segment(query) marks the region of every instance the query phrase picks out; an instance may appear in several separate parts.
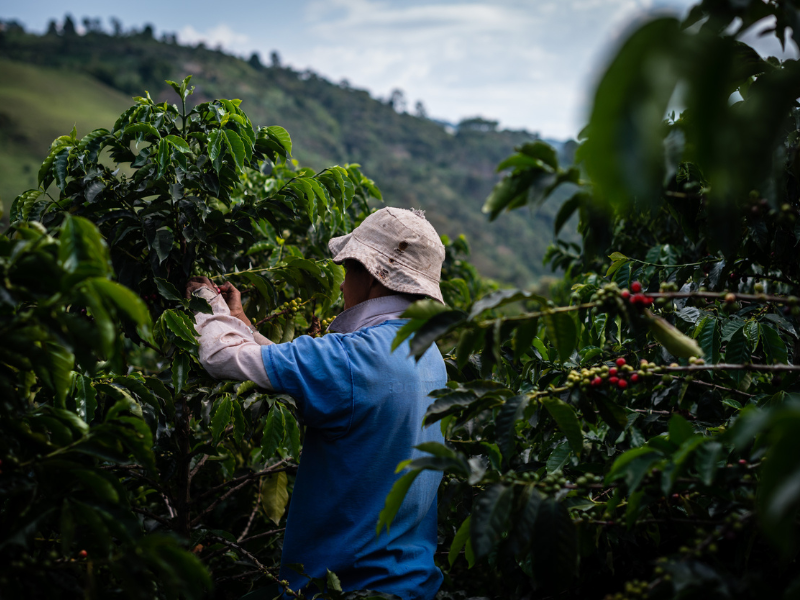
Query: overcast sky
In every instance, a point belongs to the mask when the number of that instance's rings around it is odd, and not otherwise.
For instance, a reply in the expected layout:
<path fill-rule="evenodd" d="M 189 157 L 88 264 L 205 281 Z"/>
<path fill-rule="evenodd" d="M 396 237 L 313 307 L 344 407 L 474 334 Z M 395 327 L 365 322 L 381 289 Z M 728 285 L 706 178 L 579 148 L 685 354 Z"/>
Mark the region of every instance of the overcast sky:
<path fill-rule="evenodd" d="M 267 63 L 272 49 L 278 51 L 284 63 L 298 70 L 310 69 L 335 82 L 347 79 L 353 87 L 368 89 L 374 96 L 387 97 L 393 88 L 403 89 L 410 108 L 420 99 L 430 116 L 456 122 L 465 117 L 479 116 L 499 120 L 503 127 L 527 129 L 558 140 L 575 136 L 585 123 L 593 87 L 607 59 L 632 25 L 654 13 L 684 14 L 692 0 L 300 0 L 240 0 L 236 3 L 205 0 L 186 2 L 151 0 L 121 3 L 96 0 L 32 0 L 19 2 L 4 1 L 0 6 L 0 19 L 18 19 L 30 30 L 44 31 L 48 20 L 70 13 L 78 23 L 85 16 L 101 18 L 107 30 L 110 16 L 119 18 L 126 29 L 152 23 L 158 37 L 164 32 L 176 32 L 183 43 L 202 41 L 245 57 L 257 51 Z"/>

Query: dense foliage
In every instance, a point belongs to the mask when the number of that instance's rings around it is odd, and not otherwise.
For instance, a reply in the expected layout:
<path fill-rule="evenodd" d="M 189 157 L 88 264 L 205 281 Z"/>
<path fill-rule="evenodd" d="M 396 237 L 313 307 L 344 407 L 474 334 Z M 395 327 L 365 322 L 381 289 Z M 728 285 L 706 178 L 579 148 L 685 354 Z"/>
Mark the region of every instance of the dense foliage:
<path fill-rule="evenodd" d="M 12 205 L 12 226 L 2 238 L 3 295 L 2 408 L 0 454 L 2 461 L 2 588 L 14 597 L 203 597 L 214 581 L 220 597 L 239 597 L 255 580 L 269 581 L 280 558 L 281 525 L 303 439 L 291 397 L 262 394 L 252 382 L 221 382 L 211 379 L 198 363 L 192 312 L 211 310 L 202 299 L 183 300 L 184 283 L 192 275 L 224 276 L 242 289 L 247 315 L 274 341 L 288 341 L 301 334 L 319 335 L 337 300 L 344 270 L 326 259 L 328 238 L 346 232 L 367 213 L 367 199 L 381 194 L 356 165 L 334 166 L 317 173 L 296 165 L 288 132 L 277 126 L 254 128 L 237 101 L 218 100 L 187 108 L 188 80 L 173 86 L 180 97 L 179 107 L 142 97 L 112 125 L 78 139 L 75 131 L 55 140 L 39 172 L 40 188 L 20 195 Z M 57 198 L 42 191 L 55 181 Z"/>
<path fill-rule="evenodd" d="M 12 188 L 10 182 L 23 179 L 0 165 L 0 194 L 7 203 L 27 187 L 37 187 L 33 182 L 45 145 L 77 121 L 79 129 L 110 126 L 91 115 L 84 93 L 92 96 L 92 104 L 118 115 L 130 95 L 149 90 L 156 101 L 174 101 L 164 78 L 179 79 L 194 73 L 197 90 L 190 103 L 221 97 L 241 98 L 253 123 L 280 123 L 292 133 L 296 159 L 318 170 L 330 164 L 357 162 L 378 181 L 394 206 L 425 209 L 436 230 L 453 238 L 462 233 L 483 250 L 472 258 L 482 275 L 526 287 L 548 272 L 540 260 L 552 236 L 549 230 L 558 208 L 558 199 L 548 203 L 534 220 L 523 214 L 511 215 L 493 228 L 486 228 L 480 205 L 498 179 L 494 167 L 517 145 L 535 138 L 532 132 L 499 130 L 496 123 L 472 118 L 451 132 L 442 123 L 396 110 L 391 104 L 344 83 L 336 84 L 310 71 L 299 71 L 279 62 L 247 61 L 210 48 L 178 45 L 169 37 L 159 41 L 141 31 L 105 32 L 97 27 L 87 27 L 84 35 L 67 35 L 62 29 L 40 36 L 7 25 L 4 38 L 0 22 L 0 75 L 8 79 L 0 92 L 0 156 L 9 164 L 30 168 L 25 183 Z M 49 98 L 51 94 L 59 95 L 58 111 L 36 97 Z M 508 243 L 524 238 L 525 244 Z"/>
<path fill-rule="evenodd" d="M 440 565 L 447 574 L 441 597 L 722 598 L 793 597 L 797 592 L 797 513 L 800 502 L 800 407 L 797 356 L 800 298 L 796 246 L 800 242 L 798 62 L 761 58 L 736 36 L 772 14 L 780 40 L 800 15 L 797 2 L 718 0 L 696 6 L 685 23 L 662 17 L 633 31 L 601 79 L 576 167 L 562 164 L 553 148 L 532 140 L 499 165 L 508 172 L 483 207 L 492 220 L 525 205 L 536 207 L 565 185 L 577 190 L 555 218 L 556 233 L 576 211 L 584 244 L 555 243 L 547 258 L 567 274 L 548 299 L 520 289 L 491 290 L 465 260 L 465 239 L 446 240 L 445 306 L 423 301 L 410 309 L 401 336 L 417 355 L 437 341 L 445 350 L 450 383 L 435 393 L 424 426 L 442 427 L 447 445 L 425 445 L 429 456 L 399 466 L 400 476 L 375 527 L 378 535 L 390 524 L 410 484 L 423 468 L 446 471 L 439 493 Z M 0 250 L 4 278 L 2 367 L 0 584 L 16 596 L 201 597 L 212 584 L 218 597 L 234 597 L 275 579 L 283 516 L 303 438 L 290 397 L 262 394 L 252 383 L 214 382 L 197 365 L 191 313 L 208 307 L 181 299 L 184 278 L 203 273 L 246 287 L 246 312 L 270 338 L 287 341 L 305 331 L 315 336 L 336 307 L 341 270 L 324 258 L 327 238 L 348 230 L 367 214 L 367 200 L 380 194 L 355 165 L 313 172 L 291 161 L 291 140 L 281 127 L 254 128 L 236 101 L 216 100 L 186 108 L 187 82 L 177 85 L 181 108 L 143 97 L 109 130 L 57 138 L 39 174 L 40 189 L 18 196 Z M 663 120 L 676 89 L 682 90 L 685 107 Z M 318 584 L 338 596 L 336 576 Z M 57 198 L 42 192 L 54 180 Z"/>
<path fill-rule="evenodd" d="M 616 598 L 788 598 L 797 595 L 798 509 L 800 505 L 800 403 L 797 360 L 800 281 L 797 261 L 800 201 L 800 63 L 762 57 L 739 40 L 742 33 L 772 15 L 779 40 L 800 17 L 798 2 L 707 1 L 693 9 L 684 23 L 665 17 L 641 25 L 625 42 L 599 83 L 589 124 L 576 155 L 579 168 L 561 168 L 553 149 L 542 143 L 525 144 L 500 165 L 509 172 L 488 198 L 484 210 L 492 218 L 524 205 L 538 206 L 561 181 L 577 182 L 579 189 L 563 206 L 554 226 L 557 232 L 572 212 L 580 215 L 581 248 L 561 241 L 549 249 L 548 260 L 567 271 L 551 300 L 520 290 L 501 290 L 480 299 L 465 311 L 429 303 L 414 307 L 401 336 L 411 336 L 411 349 L 419 356 L 434 340 L 458 339 L 447 358 L 451 380 L 428 409 L 424 424 L 442 429 L 448 445 L 426 449 L 432 455 L 402 465 L 407 470 L 388 498 L 378 529 L 390 523 L 410 481 L 424 468 L 446 471 L 440 494 L 441 533 L 447 554 L 445 591 L 452 596 Z M 684 103 L 678 115 L 663 118 L 678 90 Z"/>

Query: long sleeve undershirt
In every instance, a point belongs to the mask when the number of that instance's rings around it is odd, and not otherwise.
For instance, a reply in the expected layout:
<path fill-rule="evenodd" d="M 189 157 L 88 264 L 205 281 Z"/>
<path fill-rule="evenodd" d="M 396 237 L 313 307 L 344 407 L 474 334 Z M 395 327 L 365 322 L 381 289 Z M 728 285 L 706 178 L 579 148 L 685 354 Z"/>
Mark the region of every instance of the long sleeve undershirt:
<path fill-rule="evenodd" d="M 257 332 L 253 332 L 245 323 L 232 315 L 221 294 L 205 286 L 194 292 L 210 303 L 214 314 L 195 313 L 196 329 L 199 335 L 199 360 L 211 376 L 219 379 L 252 380 L 263 389 L 270 390 L 274 389 L 264 366 L 261 347 L 274 343 Z M 342 312 L 329 327 L 329 331 L 339 333 L 351 333 L 363 328 L 378 325 L 386 320 L 397 319 L 415 299 L 410 296 L 399 294 L 368 300 Z"/>
<path fill-rule="evenodd" d="M 220 379 L 251 380 L 268 391 L 273 389 L 263 364 L 260 346 L 272 344 L 270 340 L 258 333 L 253 331 L 239 319 L 231 315 L 228 307 L 221 295 L 205 286 L 196 293 L 208 301 L 212 308 L 214 314 L 196 313 L 196 331 L 200 334 L 199 343 L 199 358 L 201 363 L 211 376 Z"/>

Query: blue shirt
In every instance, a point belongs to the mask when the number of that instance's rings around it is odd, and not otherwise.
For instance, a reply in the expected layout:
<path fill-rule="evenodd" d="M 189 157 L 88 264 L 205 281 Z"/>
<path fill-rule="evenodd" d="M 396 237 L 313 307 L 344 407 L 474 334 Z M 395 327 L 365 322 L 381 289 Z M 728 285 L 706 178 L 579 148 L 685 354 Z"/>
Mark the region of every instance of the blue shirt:
<path fill-rule="evenodd" d="M 402 474 L 394 474 L 399 462 L 423 455 L 412 447 L 428 441 L 444 442 L 438 426 L 422 428 L 423 415 L 432 400 L 427 394 L 446 385 L 446 368 L 437 347 L 433 345 L 417 363 L 410 355 L 407 342 L 391 353 L 392 341 L 405 320 L 391 320 L 347 334 L 330 333 L 320 338 L 303 336 L 290 343 L 263 346 L 261 355 L 273 388 L 293 396 L 306 426 L 306 435 L 287 520 L 280 577 L 289 581 L 291 589 L 299 590 L 309 581 L 285 565 L 303 563 L 306 574 L 324 579 L 328 568 L 339 576 L 344 590 L 369 589 L 396 594 L 407 599 L 432 599 L 444 578 L 433 562 L 437 541 L 437 491 L 442 473 L 424 470 L 415 480 L 389 529 L 376 536 L 377 520 L 391 487 Z"/>

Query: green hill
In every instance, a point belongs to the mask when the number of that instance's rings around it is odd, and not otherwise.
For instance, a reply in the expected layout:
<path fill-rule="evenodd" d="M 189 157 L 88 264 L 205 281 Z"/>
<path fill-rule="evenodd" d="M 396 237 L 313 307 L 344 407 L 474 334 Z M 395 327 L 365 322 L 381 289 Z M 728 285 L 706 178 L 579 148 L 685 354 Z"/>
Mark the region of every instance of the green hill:
<path fill-rule="evenodd" d="M 268 67 L 209 49 L 160 42 L 147 35 L 112 36 L 95 32 L 82 36 L 32 35 L 15 26 L 0 32 L 0 194 L 6 206 L 20 192 L 35 185 L 36 172 L 52 140 L 77 125 L 79 135 L 99 126 L 109 127 L 120 112 L 130 104 L 130 96 L 149 90 L 153 98 L 175 102 L 174 92 L 163 82 L 192 74 L 196 90 L 192 100 L 197 103 L 216 97 L 241 98 L 255 125 L 279 124 L 290 130 L 300 162 L 313 167 L 357 161 L 380 186 L 389 205 L 422 208 L 439 232 L 453 236 L 465 232 L 473 249 L 473 261 L 484 275 L 519 285 L 529 285 L 545 272 L 540 262 L 552 237 L 552 223 L 559 201 L 552 201 L 534 216 L 508 214 L 489 224 L 479 209 L 498 177 L 494 167 L 519 144 L 535 137 L 526 131 L 498 131 L 493 122 L 477 120 L 463 123 L 453 134 L 434 121 L 396 112 L 390 105 L 375 99 L 365 91 L 336 85 L 309 71 L 301 73 L 285 67 Z"/>

